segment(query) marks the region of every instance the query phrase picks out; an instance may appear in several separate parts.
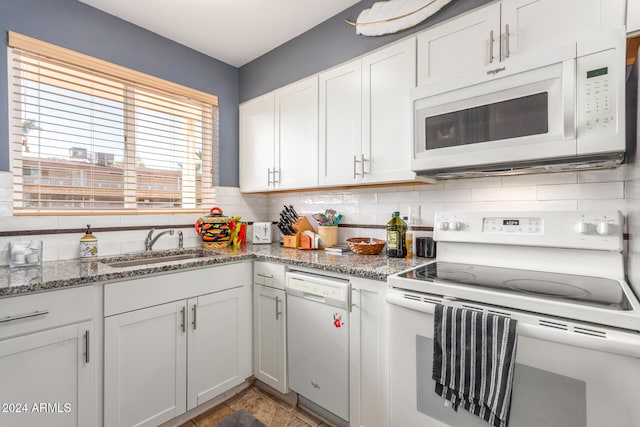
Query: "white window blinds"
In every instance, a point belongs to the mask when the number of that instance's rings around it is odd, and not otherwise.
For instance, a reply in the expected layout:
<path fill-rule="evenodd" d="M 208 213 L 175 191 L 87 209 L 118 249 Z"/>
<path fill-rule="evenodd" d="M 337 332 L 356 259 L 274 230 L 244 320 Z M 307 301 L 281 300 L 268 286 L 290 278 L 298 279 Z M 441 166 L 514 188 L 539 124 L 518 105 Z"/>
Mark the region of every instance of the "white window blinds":
<path fill-rule="evenodd" d="M 14 178 L 14 213 L 48 213 L 55 211 L 91 210 L 96 212 L 144 210 L 201 209 L 215 204 L 214 167 L 217 163 L 218 119 L 217 97 L 10 32 L 9 37 L 10 52 L 11 136 L 12 166 Z"/>

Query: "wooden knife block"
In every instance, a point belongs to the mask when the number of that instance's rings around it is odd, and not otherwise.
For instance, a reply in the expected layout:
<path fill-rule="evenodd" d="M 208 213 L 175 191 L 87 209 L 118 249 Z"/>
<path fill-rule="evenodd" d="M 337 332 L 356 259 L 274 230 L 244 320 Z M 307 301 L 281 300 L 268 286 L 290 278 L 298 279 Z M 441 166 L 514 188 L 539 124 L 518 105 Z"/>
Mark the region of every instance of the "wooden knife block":
<path fill-rule="evenodd" d="M 302 216 L 292 225 L 297 234 L 291 235 L 287 235 L 283 236 L 283 241 L 284 247 L 294 248 L 298 248 L 300 245 L 300 234 L 304 231 L 310 231 L 315 232 L 314 229 L 306 217 Z"/>

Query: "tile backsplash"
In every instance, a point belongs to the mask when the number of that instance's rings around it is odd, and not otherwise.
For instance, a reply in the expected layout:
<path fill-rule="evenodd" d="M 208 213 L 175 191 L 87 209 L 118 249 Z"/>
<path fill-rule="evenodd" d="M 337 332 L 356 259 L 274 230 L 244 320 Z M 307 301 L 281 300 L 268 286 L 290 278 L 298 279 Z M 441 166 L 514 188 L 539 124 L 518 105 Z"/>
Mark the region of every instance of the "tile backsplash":
<path fill-rule="evenodd" d="M 91 223 L 92 228 L 142 226 L 146 228 L 142 230 L 99 232 L 94 233 L 98 239 L 99 255 L 103 256 L 144 250 L 144 241 L 149 229 L 154 226 L 170 227 L 175 224 L 175 231 L 183 231 L 185 248 L 199 245 L 200 241 L 193 226 L 183 226 L 195 223 L 198 214 L 136 215 L 72 216 L 11 216 L 12 197 L 5 198 L 6 194 L 11 194 L 11 180 L 9 173 L 0 173 L 0 232 L 7 231 L 63 229 L 80 229 Z M 9 242 L 36 239 L 44 241 L 44 253 L 43 257 L 45 261 L 77 258 L 79 254 L 79 243 L 82 233 L 55 234 L 20 236 L 0 236 L 0 265 L 8 264 L 8 256 Z M 266 196 L 258 195 L 241 195 L 238 188 L 228 187 L 216 187 L 218 205 L 226 215 L 241 216 L 243 221 L 260 221 L 268 216 Z M 178 248 L 178 234 L 163 235 L 153 247 L 158 250 Z M 6 203 L 8 210 L 1 210 Z"/>
<path fill-rule="evenodd" d="M 384 225 L 393 211 L 400 211 L 402 216 L 409 215 L 410 206 L 420 205 L 420 225 L 432 226 L 435 211 L 452 210 L 474 211 L 483 210 L 591 210 L 614 209 L 625 211 L 625 169 L 629 165 L 624 165 L 616 169 L 584 172 L 576 172 L 451 180 L 429 185 L 403 186 L 354 190 L 339 190 L 323 192 L 299 192 L 273 195 L 269 196 L 269 219 L 276 220 L 283 204 L 292 204 L 300 214 L 309 214 L 323 211 L 330 207 L 344 214 L 343 223 Z"/>
<path fill-rule="evenodd" d="M 420 207 L 420 225 L 433 227 L 433 216 L 436 211 L 449 210 L 588 210 L 617 209 L 625 213 L 625 177 L 634 165 L 623 165 L 616 169 L 608 170 L 452 180 L 429 185 L 401 186 L 307 192 L 303 191 L 265 195 L 242 195 L 237 187 L 216 187 L 218 204 L 227 215 L 241 215 L 244 221 L 277 221 L 283 205 L 293 205 L 300 214 L 312 214 L 332 207 L 344 215 L 343 224 L 384 225 L 394 210 L 408 216 L 411 205 Z M 95 228 L 142 225 L 182 225 L 194 223 L 196 218 L 192 214 L 99 216 L 12 217 L 11 174 L 0 172 L 0 231 L 81 228 L 90 223 Z M 142 250 L 147 230 L 98 233 L 100 256 Z M 78 257 L 78 233 L 40 236 L 44 243 L 44 260 L 68 259 Z M 343 242 L 346 238 L 361 235 L 384 238 L 384 229 L 340 228 L 339 241 Z M 0 264 L 6 264 L 8 242 L 22 239 L 15 237 L 0 237 Z M 163 236 L 156 245 L 157 250 L 177 247 L 177 234 L 172 236 Z M 183 228 L 186 247 L 198 245 L 199 241 L 192 227 Z"/>

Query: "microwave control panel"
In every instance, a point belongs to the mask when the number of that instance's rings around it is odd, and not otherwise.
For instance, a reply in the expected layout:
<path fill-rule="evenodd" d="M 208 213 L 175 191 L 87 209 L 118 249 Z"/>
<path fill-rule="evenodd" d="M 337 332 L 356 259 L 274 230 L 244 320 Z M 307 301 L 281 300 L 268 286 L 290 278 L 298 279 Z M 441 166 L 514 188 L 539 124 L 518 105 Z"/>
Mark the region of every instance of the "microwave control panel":
<path fill-rule="evenodd" d="M 616 59 L 616 49 L 607 50 L 577 58 L 578 121 L 578 134 L 586 133 L 605 134 L 616 132 L 617 128 L 617 112 L 618 98 Z"/>

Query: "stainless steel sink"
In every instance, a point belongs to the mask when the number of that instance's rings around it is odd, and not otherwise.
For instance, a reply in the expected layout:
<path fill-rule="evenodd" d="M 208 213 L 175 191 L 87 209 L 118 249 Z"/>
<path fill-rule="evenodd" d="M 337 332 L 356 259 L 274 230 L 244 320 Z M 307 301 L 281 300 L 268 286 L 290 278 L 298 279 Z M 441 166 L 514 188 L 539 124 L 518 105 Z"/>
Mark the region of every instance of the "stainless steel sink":
<path fill-rule="evenodd" d="M 198 251 L 194 252 L 168 255 L 154 254 L 150 256 L 140 255 L 131 255 L 136 259 L 126 259 L 126 257 L 119 257 L 116 259 L 108 259 L 101 261 L 107 266 L 115 268 L 122 268 L 126 267 L 150 265 L 174 261 L 194 259 L 205 258 L 215 255 L 211 252 Z"/>

